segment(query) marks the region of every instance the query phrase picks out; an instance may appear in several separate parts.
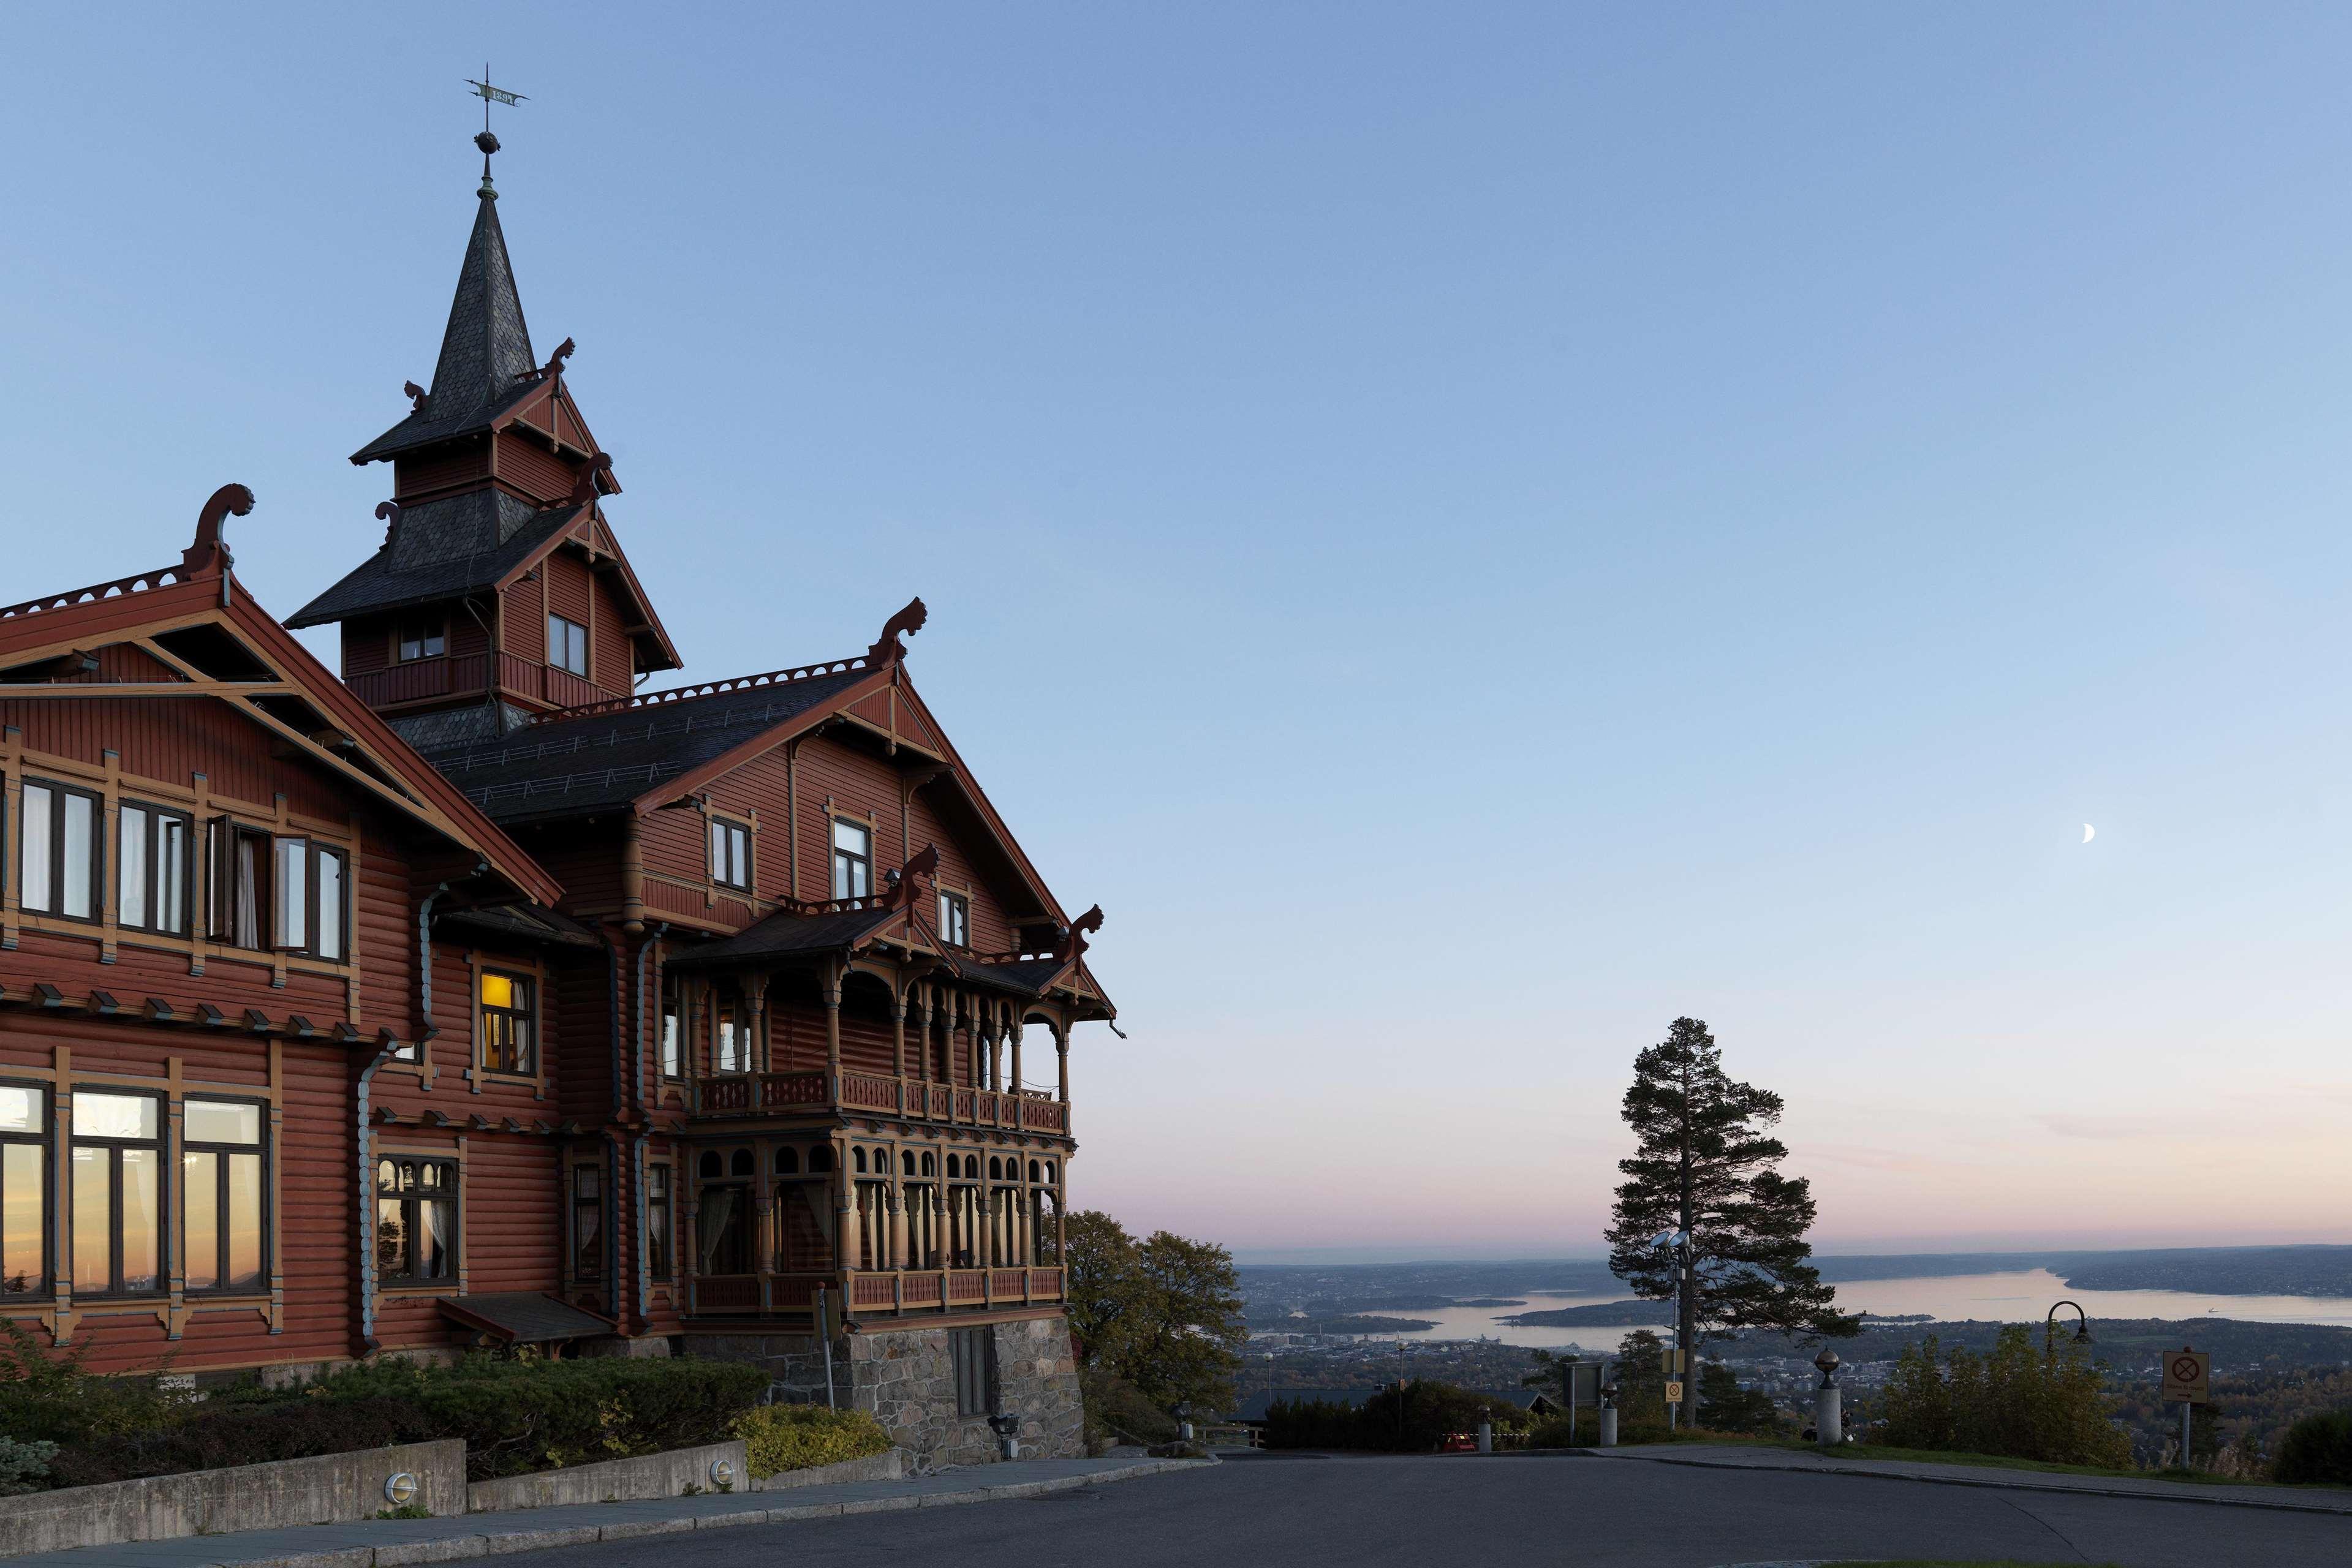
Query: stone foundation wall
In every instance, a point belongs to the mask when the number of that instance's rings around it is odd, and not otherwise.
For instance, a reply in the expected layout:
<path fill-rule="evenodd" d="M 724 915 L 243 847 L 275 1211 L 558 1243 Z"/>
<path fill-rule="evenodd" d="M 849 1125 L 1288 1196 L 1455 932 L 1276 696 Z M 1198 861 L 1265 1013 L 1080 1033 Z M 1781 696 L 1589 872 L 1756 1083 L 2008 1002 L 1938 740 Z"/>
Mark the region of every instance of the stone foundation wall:
<path fill-rule="evenodd" d="M 948 1325 L 865 1328 L 835 1340 L 832 1374 L 837 1404 L 872 1413 L 896 1445 L 912 1451 L 926 1465 L 985 1463 L 999 1458 L 997 1438 L 984 1416 L 958 1415 Z M 1066 1319 L 1055 1317 L 989 1324 L 994 1343 L 1000 1407 L 1022 1418 L 1020 1437 L 1024 1458 L 1084 1458 L 1083 1416 L 1078 1381 Z M 811 1334 L 786 1335 L 687 1335 L 682 1347 L 689 1354 L 752 1361 L 767 1368 L 782 1400 L 821 1403 L 825 1398 L 825 1372 L 820 1342 Z"/>

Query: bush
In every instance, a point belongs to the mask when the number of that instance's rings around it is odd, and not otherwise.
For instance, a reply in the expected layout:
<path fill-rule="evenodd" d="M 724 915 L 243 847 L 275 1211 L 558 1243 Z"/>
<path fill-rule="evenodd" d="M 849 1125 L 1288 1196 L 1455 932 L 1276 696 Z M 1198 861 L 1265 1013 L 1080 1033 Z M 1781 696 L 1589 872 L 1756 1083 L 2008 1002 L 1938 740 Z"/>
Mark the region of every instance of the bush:
<path fill-rule="evenodd" d="M 808 1405 L 772 1405 L 754 1407 L 735 1418 L 731 1430 L 746 1443 L 750 1474 L 758 1479 L 782 1472 L 842 1462 L 888 1451 L 892 1443 L 874 1417 L 861 1410 L 840 1411 Z"/>
<path fill-rule="evenodd" d="M 190 1396 L 163 1387 L 159 1375 L 126 1376 L 92 1374 L 82 1365 L 90 1347 L 88 1339 L 59 1353 L 44 1348 L 33 1332 L 17 1320 L 0 1318 L 0 1433 L 20 1441 L 50 1441 L 66 1446 L 103 1436 L 156 1430 L 170 1424 L 194 1404 Z"/>
<path fill-rule="evenodd" d="M 1497 1431 L 1520 1427 L 1526 1414 L 1512 1405 L 1444 1383 L 1416 1381 L 1379 1390 L 1360 1407 L 1326 1401 L 1276 1401 L 1269 1406 L 1265 1432 L 1265 1446 L 1272 1448 L 1325 1448 L 1397 1452 L 1432 1452 L 1449 1437 L 1475 1434 L 1483 1416 L 1492 1420 Z"/>
<path fill-rule="evenodd" d="M 2086 1354 L 2071 1344 L 2051 1353 L 2033 1347 L 2028 1327 L 2003 1327 L 1992 1350 L 1981 1357 L 1964 1348 L 1952 1350 L 1945 1364 L 1937 1364 L 1937 1341 L 1931 1335 L 1903 1352 L 1884 1393 L 1885 1426 L 1881 1440 L 1891 1447 L 1982 1453 L 2048 1462 L 2121 1468 L 2131 1462 L 2130 1438 L 2110 1417 L 2114 1401 Z"/>
<path fill-rule="evenodd" d="M 2310 1414 L 2295 1421 L 2282 1439 L 2273 1469 L 2273 1479 L 2282 1482 L 2352 1484 L 2352 1409 Z"/>
<path fill-rule="evenodd" d="M 52 1485 L 80 1486 L 338 1453 L 438 1437 L 428 1414 L 411 1401 L 373 1398 L 345 1401 L 283 1400 L 274 1404 L 234 1403 L 216 1407 L 200 1406 L 164 1428 L 91 1437 L 63 1448 L 49 1468 Z"/>
<path fill-rule="evenodd" d="M 1100 1367 L 1087 1367 L 1080 1375 L 1086 1439 L 1090 1451 L 1125 1442 L 1148 1447 L 1175 1440 L 1180 1428 L 1177 1421 L 1126 1380 Z"/>
<path fill-rule="evenodd" d="M 57 1444 L 47 1441 L 21 1441 L 0 1436 L 0 1496 L 21 1494 L 41 1490 L 47 1487 L 49 1465 L 58 1451 Z"/>

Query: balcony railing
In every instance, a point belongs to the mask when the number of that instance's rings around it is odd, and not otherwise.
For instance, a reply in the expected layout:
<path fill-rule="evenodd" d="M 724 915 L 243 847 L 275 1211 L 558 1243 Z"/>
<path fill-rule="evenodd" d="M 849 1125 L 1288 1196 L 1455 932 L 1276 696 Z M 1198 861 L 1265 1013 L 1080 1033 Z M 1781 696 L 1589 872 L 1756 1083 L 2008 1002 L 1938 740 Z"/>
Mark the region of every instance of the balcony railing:
<path fill-rule="evenodd" d="M 770 1273 L 688 1277 L 685 1284 L 689 1316 L 786 1316 L 813 1312 L 820 1286 L 853 1317 L 892 1316 L 1059 1302 L 1064 1295 L 1064 1270 L 1058 1266 L 820 1273 Z"/>
<path fill-rule="evenodd" d="M 1069 1105 L 1039 1091 L 991 1091 L 847 1070 L 836 1075 L 818 1070 L 704 1076 L 689 1081 L 689 1111 L 702 1116 L 736 1116 L 811 1111 L 878 1114 L 949 1124 L 1068 1135 Z"/>

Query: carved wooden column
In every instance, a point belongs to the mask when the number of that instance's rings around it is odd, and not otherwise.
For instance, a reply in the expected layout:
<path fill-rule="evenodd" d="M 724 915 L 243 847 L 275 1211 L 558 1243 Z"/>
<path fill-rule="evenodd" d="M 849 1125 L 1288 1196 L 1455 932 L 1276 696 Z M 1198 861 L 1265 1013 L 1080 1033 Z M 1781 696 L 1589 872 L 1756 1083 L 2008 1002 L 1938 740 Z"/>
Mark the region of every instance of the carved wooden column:
<path fill-rule="evenodd" d="M 906 1075 L 905 1051 L 905 1025 L 907 1010 L 907 1001 L 903 987 L 893 986 L 893 1075 L 902 1081 Z"/>
<path fill-rule="evenodd" d="M 1058 1099 L 1066 1107 L 1069 1101 L 1068 1047 L 1066 1025 L 1055 1029 L 1058 1075 Z"/>
<path fill-rule="evenodd" d="M 835 1270 L 845 1272 L 857 1268 L 854 1252 L 856 1216 L 848 1146 L 837 1140 L 831 1145 L 834 1155 L 832 1178 L 835 1214 L 834 1249 Z M 845 1298 L 843 1307 L 845 1314 L 849 1303 Z"/>
<path fill-rule="evenodd" d="M 767 1010 L 764 998 L 771 978 L 763 970 L 743 974 L 740 981 L 744 1001 L 744 1016 L 740 1027 L 746 1031 L 743 1040 L 743 1055 L 749 1071 L 757 1075 L 772 1071 L 767 1031 Z M 760 1098 L 755 1091 L 751 1099 L 755 1109 Z"/>
<path fill-rule="evenodd" d="M 827 1031 L 827 1071 L 830 1077 L 830 1100 L 835 1103 L 839 1103 L 842 1064 L 840 1027 L 840 1009 L 843 988 L 843 977 L 839 960 L 828 959 L 823 984 Z"/>
<path fill-rule="evenodd" d="M 1015 1097 L 1016 1126 L 1021 1125 L 1020 1110 L 1020 1097 L 1024 1088 L 1023 1069 L 1023 1026 L 1018 1008 L 1012 1012 L 1009 1030 L 1010 1039 L 1012 1079 L 1011 1088 Z"/>

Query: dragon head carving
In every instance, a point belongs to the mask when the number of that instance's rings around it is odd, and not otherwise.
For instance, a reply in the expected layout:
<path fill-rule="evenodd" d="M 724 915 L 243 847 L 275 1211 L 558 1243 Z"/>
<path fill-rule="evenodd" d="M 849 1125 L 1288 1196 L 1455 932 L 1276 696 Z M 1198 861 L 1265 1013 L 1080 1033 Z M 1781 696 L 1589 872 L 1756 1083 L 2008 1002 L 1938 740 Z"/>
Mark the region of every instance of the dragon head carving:
<path fill-rule="evenodd" d="M 869 647 L 867 657 L 870 663 L 877 665 L 895 664 L 904 657 L 906 651 L 901 636 L 918 633 L 927 622 L 928 610 L 922 600 L 917 596 L 887 622 L 878 639 Z"/>

